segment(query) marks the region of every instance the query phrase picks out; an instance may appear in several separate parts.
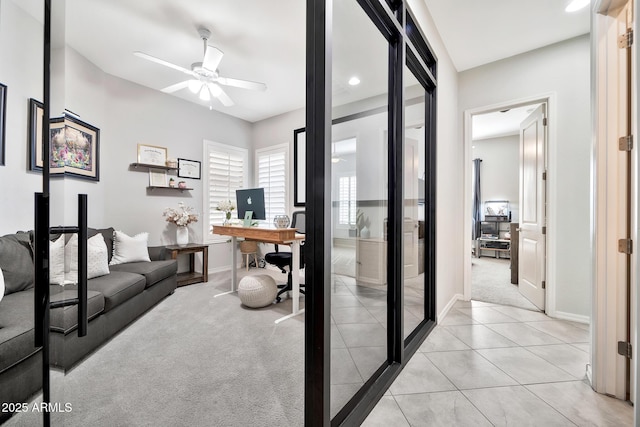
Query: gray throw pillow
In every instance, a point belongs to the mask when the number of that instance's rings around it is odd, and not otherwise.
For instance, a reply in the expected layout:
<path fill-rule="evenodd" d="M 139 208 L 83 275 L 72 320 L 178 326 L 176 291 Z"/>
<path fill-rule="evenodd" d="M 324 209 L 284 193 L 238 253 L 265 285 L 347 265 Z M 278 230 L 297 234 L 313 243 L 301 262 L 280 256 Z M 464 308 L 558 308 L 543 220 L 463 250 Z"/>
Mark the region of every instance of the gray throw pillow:
<path fill-rule="evenodd" d="M 34 286 L 34 272 L 33 255 L 31 245 L 31 233 L 19 232 L 17 233 L 0 237 L 0 269 L 2 269 L 5 281 L 5 295 L 24 290 Z"/>

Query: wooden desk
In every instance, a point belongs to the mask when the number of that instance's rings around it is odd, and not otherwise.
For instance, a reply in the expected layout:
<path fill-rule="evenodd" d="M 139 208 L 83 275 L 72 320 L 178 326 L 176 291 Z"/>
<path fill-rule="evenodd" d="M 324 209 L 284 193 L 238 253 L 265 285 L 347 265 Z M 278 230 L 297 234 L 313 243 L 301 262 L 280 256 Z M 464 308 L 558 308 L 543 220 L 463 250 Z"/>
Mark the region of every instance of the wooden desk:
<path fill-rule="evenodd" d="M 296 233 L 296 229 L 290 228 L 278 228 L 231 226 L 213 225 L 213 234 L 230 236 L 232 241 L 232 246 L 231 291 L 216 295 L 216 297 L 230 293 L 235 292 L 237 288 L 237 238 L 240 237 L 247 239 L 278 244 L 287 244 L 291 245 L 292 257 L 292 292 L 293 296 L 292 307 L 292 314 L 280 318 L 275 321 L 275 324 L 292 317 L 305 311 L 299 309 L 300 283 L 300 244 L 304 239 L 304 235 Z"/>
<path fill-rule="evenodd" d="M 190 268 L 188 272 L 180 273 L 177 274 L 177 287 L 208 281 L 208 245 L 200 244 L 188 244 L 186 245 L 170 245 L 165 247 L 171 254 L 171 259 L 177 259 L 178 255 L 183 254 L 188 254 L 190 258 L 189 263 Z M 195 254 L 200 252 L 203 254 L 203 268 L 201 273 L 195 271 Z"/>

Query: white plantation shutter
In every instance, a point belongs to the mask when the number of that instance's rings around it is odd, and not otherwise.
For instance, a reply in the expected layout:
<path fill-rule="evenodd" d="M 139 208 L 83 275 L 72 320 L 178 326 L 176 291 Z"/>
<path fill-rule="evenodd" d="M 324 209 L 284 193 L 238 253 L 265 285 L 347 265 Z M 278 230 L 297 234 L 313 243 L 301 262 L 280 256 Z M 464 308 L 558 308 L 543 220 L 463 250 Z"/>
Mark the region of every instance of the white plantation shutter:
<path fill-rule="evenodd" d="M 247 178 L 248 150 L 204 140 L 204 145 L 204 166 L 203 164 L 205 182 L 204 189 L 204 213 L 203 218 L 208 218 L 208 222 L 204 223 L 205 229 L 203 234 L 208 242 L 227 239 L 212 235 L 212 224 L 222 224 L 225 218 L 224 212 L 216 210 L 219 202 L 229 200 L 236 204 L 236 189 L 246 188 Z M 231 216 L 236 218 L 237 212 L 233 211 Z"/>
<path fill-rule="evenodd" d="M 339 225 L 355 225 L 356 221 L 356 176 L 343 176 L 339 178 Z"/>
<path fill-rule="evenodd" d="M 280 215 L 287 214 L 286 210 L 287 206 L 287 181 L 288 159 L 288 152 L 289 148 L 287 143 L 266 149 L 256 150 L 257 187 L 264 188 L 265 198 L 265 210 L 267 220 L 270 224 L 276 215 Z"/>

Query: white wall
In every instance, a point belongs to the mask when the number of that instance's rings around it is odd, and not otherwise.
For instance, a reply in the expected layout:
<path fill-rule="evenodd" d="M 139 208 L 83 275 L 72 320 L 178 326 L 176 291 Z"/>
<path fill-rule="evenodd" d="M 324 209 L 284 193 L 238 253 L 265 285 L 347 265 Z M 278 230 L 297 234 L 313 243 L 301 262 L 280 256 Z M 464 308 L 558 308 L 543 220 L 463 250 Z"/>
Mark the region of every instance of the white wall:
<path fill-rule="evenodd" d="M 513 135 L 504 137 L 484 139 L 473 141 L 472 159 L 482 158 L 480 169 L 481 196 L 482 202 L 504 200 L 509 201 L 509 208 L 512 213 L 512 222 L 518 222 L 519 184 L 519 135 Z"/>
<path fill-rule="evenodd" d="M 3 0 L 0 4 L 0 80 L 7 88 L 5 150 L 5 166 L 0 166 L 0 235 L 15 233 L 18 230 L 29 230 L 34 228 L 34 193 L 42 190 L 42 174 L 26 172 L 29 158 L 27 141 L 28 137 L 28 98 L 42 99 L 42 39 L 43 35 L 42 26 L 34 19 L 25 13 L 12 2 Z"/>
<path fill-rule="evenodd" d="M 437 227 L 437 291 L 437 311 L 439 319 L 449 307 L 452 300 L 463 294 L 463 223 L 464 219 L 463 204 L 464 199 L 463 182 L 463 147 L 460 130 L 461 124 L 458 106 L 458 74 L 446 50 L 430 14 L 423 0 L 409 0 L 409 5 L 438 60 L 437 78 L 438 82 L 437 113 L 437 203 L 436 209 Z"/>
<path fill-rule="evenodd" d="M 548 284 L 556 289 L 556 311 L 560 314 L 567 313 L 572 315 L 589 317 L 590 313 L 590 269 L 584 267 L 591 264 L 589 232 L 590 167 L 591 144 L 590 129 L 590 54 L 589 35 L 580 37 L 462 72 L 459 76 L 459 105 L 460 117 L 465 110 L 552 93 L 556 95 L 556 105 L 550 105 L 550 145 L 548 153 L 550 165 L 548 182 L 549 190 L 548 198 L 550 218 L 557 217 L 557 223 L 549 223 L 549 254 L 555 254 L 555 271 L 548 271 Z"/>

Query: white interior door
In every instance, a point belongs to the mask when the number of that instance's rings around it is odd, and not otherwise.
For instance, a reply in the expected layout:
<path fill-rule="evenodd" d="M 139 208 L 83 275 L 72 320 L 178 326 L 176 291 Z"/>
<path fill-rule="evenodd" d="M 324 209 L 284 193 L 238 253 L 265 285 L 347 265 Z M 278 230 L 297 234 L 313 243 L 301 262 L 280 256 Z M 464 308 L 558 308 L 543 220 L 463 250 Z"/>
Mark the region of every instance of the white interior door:
<path fill-rule="evenodd" d="M 546 196 L 545 181 L 543 177 L 545 169 L 546 127 L 545 123 L 546 111 L 546 106 L 544 103 L 522 122 L 520 132 L 520 188 L 519 193 L 520 217 L 519 262 L 519 289 L 522 294 L 541 310 L 545 310 L 545 288 L 546 242 L 545 230 L 546 222 Z"/>
<path fill-rule="evenodd" d="M 404 260 L 404 279 L 417 277 L 419 269 L 418 262 L 419 229 L 418 206 L 418 168 L 419 164 L 418 141 L 410 138 L 405 138 L 404 187 L 404 196 L 405 202 L 404 211 L 403 234 L 404 252 L 403 256 Z"/>
<path fill-rule="evenodd" d="M 636 108 L 631 91 L 637 79 L 635 52 L 637 41 L 629 49 L 620 44 L 622 35 L 630 28 L 634 28 L 632 1 L 622 2 L 596 2 L 598 8 L 595 17 L 593 35 L 597 49 L 595 57 L 596 101 L 593 105 L 596 113 L 596 146 L 593 176 L 595 209 L 594 213 L 595 291 L 593 300 L 592 323 L 593 335 L 591 363 L 593 367 L 592 385 L 597 392 L 635 401 L 635 389 L 637 353 L 634 321 L 628 322 L 628 314 L 635 320 L 636 307 L 633 303 L 637 290 L 637 263 L 630 262 L 624 246 L 620 249 L 619 240 L 629 237 L 637 241 L 637 235 L 628 229 L 630 217 L 629 208 L 637 209 L 638 180 L 636 136 Z M 620 149 L 619 138 L 633 134 L 634 146 L 631 152 Z M 633 353 L 632 360 L 618 353 L 619 342 L 631 342 Z M 632 281 L 629 295 L 626 288 L 628 276 Z M 633 252 L 637 253 L 636 242 L 633 242 Z M 631 277 L 626 269 L 631 266 Z"/>

